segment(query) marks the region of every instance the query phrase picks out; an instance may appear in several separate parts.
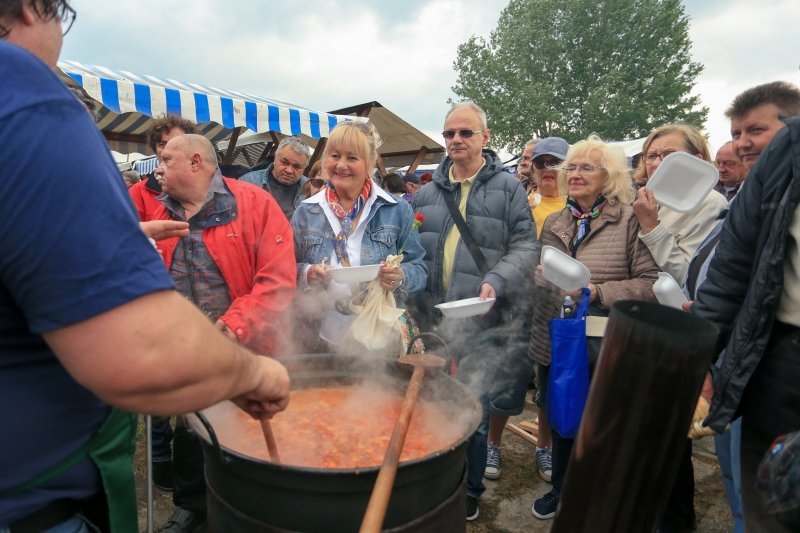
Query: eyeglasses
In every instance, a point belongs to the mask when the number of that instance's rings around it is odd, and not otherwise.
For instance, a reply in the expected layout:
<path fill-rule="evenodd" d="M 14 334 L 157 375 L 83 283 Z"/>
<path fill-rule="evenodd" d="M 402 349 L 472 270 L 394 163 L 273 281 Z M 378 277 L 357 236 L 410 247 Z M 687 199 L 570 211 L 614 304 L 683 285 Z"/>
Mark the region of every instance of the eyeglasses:
<path fill-rule="evenodd" d="M 673 150 L 671 151 L 666 151 L 661 153 L 649 152 L 644 155 L 645 162 L 648 164 L 653 164 L 659 159 L 663 161 L 664 158 L 677 151 Z"/>
<path fill-rule="evenodd" d="M 308 180 L 310 182 L 312 186 L 319 188 L 323 187 L 326 181 L 320 178 L 312 178 Z"/>
<path fill-rule="evenodd" d="M 76 18 L 76 11 L 70 6 L 65 2 L 61 2 L 58 9 L 59 10 L 58 15 L 61 21 L 62 29 L 62 35 L 65 37 L 70 30 Z"/>
<path fill-rule="evenodd" d="M 478 130 L 461 129 L 457 130 L 446 130 L 442 132 L 442 136 L 446 139 L 450 140 L 454 138 L 457 133 L 462 139 L 467 139 L 471 138 L 474 134 L 481 133 L 486 130 Z"/>
<path fill-rule="evenodd" d="M 534 167 L 540 170 L 547 168 L 548 169 L 555 169 L 561 165 L 561 161 L 554 159 L 537 159 L 532 162 Z"/>
<path fill-rule="evenodd" d="M 605 167 L 596 166 L 589 164 L 583 164 L 579 165 L 567 165 L 561 168 L 568 174 L 577 172 L 584 173 L 592 173 Z"/>

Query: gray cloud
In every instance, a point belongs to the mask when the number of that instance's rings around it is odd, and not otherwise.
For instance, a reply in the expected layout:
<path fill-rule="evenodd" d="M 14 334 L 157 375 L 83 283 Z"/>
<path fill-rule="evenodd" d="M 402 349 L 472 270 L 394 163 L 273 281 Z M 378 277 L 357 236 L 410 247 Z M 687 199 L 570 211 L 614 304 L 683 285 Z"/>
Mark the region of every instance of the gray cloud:
<path fill-rule="evenodd" d="M 323 111 L 375 100 L 437 139 L 456 75 L 452 68 L 457 45 L 473 34 L 488 36 L 508 0 L 413 0 L 409 2 L 350 0 L 290 2 L 138 0 L 75 0 L 78 20 L 65 41 L 62 58 L 276 98 Z M 793 25 L 800 17 L 800 5 L 794 0 L 764 0 L 755 5 L 748 0 L 685 0 L 690 19 L 694 59 L 706 65 L 696 90 L 710 110 L 707 130 L 715 147 L 726 140 L 728 127 L 722 113 L 732 97 L 748 86 L 776 79 L 798 82 L 798 35 Z"/>

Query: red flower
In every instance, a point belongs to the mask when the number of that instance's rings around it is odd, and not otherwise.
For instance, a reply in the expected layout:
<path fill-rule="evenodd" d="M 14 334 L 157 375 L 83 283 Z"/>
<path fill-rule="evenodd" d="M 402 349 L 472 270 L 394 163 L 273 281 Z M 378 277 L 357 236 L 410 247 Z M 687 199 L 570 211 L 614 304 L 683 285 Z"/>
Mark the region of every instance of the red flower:
<path fill-rule="evenodd" d="M 411 232 L 417 230 L 425 220 L 425 216 L 419 213 L 414 213 L 414 220 L 412 224 Z M 399 249 L 397 256 L 401 254 L 404 248 L 404 246 Z"/>

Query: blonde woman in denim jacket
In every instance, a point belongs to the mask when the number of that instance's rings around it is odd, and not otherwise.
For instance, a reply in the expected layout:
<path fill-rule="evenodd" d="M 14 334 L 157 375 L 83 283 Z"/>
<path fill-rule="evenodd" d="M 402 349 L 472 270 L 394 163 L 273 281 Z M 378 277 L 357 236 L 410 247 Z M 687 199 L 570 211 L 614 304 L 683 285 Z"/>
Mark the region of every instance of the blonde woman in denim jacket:
<path fill-rule="evenodd" d="M 332 132 L 322 156 L 322 175 L 327 184 L 319 192 L 301 203 L 292 218 L 297 264 L 299 299 L 302 313 L 309 319 L 303 322 L 307 331 L 298 331 L 308 342 L 319 320 L 319 337 L 329 345 L 338 345 L 353 319 L 342 304 L 352 298 L 351 287 L 332 280 L 328 270 L 333 267 L 381 264 L 378 276 L 382 288 L 395 292 L 401 308 L 404 295 L 424 290 L 427 280 L 427 268 L 423 261 L 424 251 L 420 244 L 418 232 L 412 230 L 415 216 L 409 204 L 384 191 L 370 179 L 369 173 L 376 163 L 380 138 L 372 125 L 359 122 L 348 122 L 338 125 Z M 394 267 L 383 263 L 388 255 L 397 255 L 401 250 L 404 255 L 402 265 Z"/>

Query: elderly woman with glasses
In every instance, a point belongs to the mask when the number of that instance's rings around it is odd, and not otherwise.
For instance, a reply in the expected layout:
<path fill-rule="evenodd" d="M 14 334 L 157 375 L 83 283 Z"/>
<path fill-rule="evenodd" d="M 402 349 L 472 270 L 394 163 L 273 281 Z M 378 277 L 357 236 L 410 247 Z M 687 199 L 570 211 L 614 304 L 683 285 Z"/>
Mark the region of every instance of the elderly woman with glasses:
<path fill-rule="evenodd" d="M 326 349 L 341 344 L 354 317 L 341 302 L 349 302 L 354 297 L 351 287 L 331 279 L 330 268 L 381 264 L 378 276 L 381 287 L 399 296 L 403 293 L 414 293 L 426 288 L 427 268 L 423 261 L 424 253 L 417 231 L 413 231 L 414 214 L 410 205 L 380 188 L 369 176 L 377 161 L 380 138 L 372 124 L 352 121 L 339 124 L 331 133 L 322 156 L 322 176 L 326 181 L 320 192 L 300 203 L 292 219 L 298 274 L 298 288 L 311 298 L 300 298 L 311 303 L 311 309 L 302 310 L 316 316 L 321 323 L 318 331 L 305 331 L 305 336 L 319 337 L 324 341 L 318 348 Z M 401 251 L 405 255 L 399 267 L 383 264 L 388 255 L 397 255 Z"/>
<path fill-rule="evenodd" d="M 646 187 L 646 183 L 653 175 L 665 157 L 675 152 L 685 152 L 713 164 L 706 140 L 697 129 L 686 124 L 668 124 L 655 129 L 646 139 L 634 180 L 645 185 L 637 191 L 637 197 L 632 209 L 641 227 L 639 237 L 647 246 L 661 270 L 668 273 L 681 285 L 685 280 L 689 263 L 696 250 L 714 228 L 717 217 L 727 204 L 725 197 L 712 189 L 695 209 L 687 213 L 680 213 L 658 204 L 652 192 Z"/>
<path fill-rule="evenodd" d="M 626 159 L 622 151 L 593 136 L 574 145 L 568 151 L 557 178 L 560 191 L 567 196 L 567 206 L 562 210 L 552 214 L 546 219 L 540 238 L 542 245 L 552 246 L 583 263 L 591 273 L 589 288 L 591 301 L 589 315 L 605 318 L 616 301 L 632 299 L 650 301 L 655 299 L 652 287 L 657 277 L 658 269 L 648 249 L 638 238 L 639 224 L 630 207 L 633 195 Z M 538 287 L 549 287 L 551 291 L 541 290 L 534 304 L 533 331 L 530 348 L 531 355 L 541 365 L 538 378 L 541 400 L 545 400 L 551 358 L 549 320 L 558 316 L 564 295 L 550 286 L 538 268 L 534 278 Z M 553 443 L 552 454 L 552 490 L 534 502 L 532 513 L 540 519 L 549 519 L 555 515 L 572 446 L 574 441 L 561 435 L 551 426 Z M 599 352 L 600 340 L 587 326 L 590 370 L 594 367 Z M 602 329 L 604 318 L 591 321 Z"/>
<path fill-rule="evenodd" d="M 689 264 L 697 249 L 714 229 L 719 216 L 728 204 L 724 196 L 712 189 L 696 208 L 686 213 L 681 213 L 658 204 L 652 192 L 645 185 L 666 157 L 675 152 L 686 152 L 712 164 L 711 154 L 705 139 L 697 129 L 686 124 L 668 124 L 655 129 L 648 137 L 643 146 L 643 153 L 633 179 L 646 183 L 637 192 L 637 198 L 633 205 L 633 210 L 641 226 L 639 236 L 652 254 L 660 270 L 668 273 L 682 286 L 687 276 Z M 660 526 L 663 531 L 689 531 L 695 528 L 694 495 L 694 474 L 691 459 L 692 446 L 689 442 L 684 449 L 678 468 L 678 472 Z"/>

